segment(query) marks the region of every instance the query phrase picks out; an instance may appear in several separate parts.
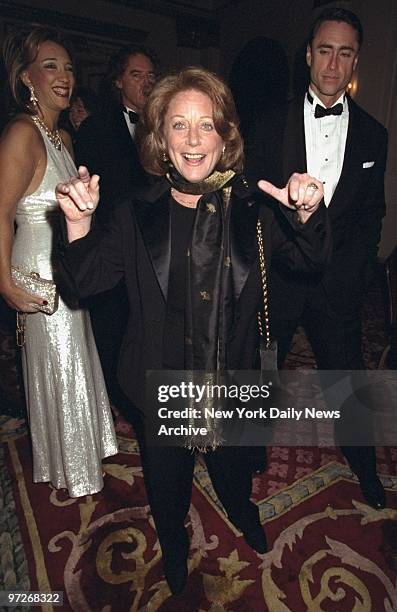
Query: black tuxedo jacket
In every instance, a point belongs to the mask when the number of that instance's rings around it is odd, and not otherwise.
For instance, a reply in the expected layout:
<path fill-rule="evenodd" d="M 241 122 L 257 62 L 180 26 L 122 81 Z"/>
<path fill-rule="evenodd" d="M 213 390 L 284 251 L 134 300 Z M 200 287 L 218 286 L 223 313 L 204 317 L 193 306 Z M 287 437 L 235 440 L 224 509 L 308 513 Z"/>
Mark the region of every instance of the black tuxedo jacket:
<path fill-rule="evenodd" d="M 101 202 L 97 214 L 101 220 L 106 221 L 110 218 L 111 211 L 115 203 L 125 198 L 135 188 L 139 188 L 147 183 L 148 177 L 140 163 L 137 147 L 129 132 L 121 105 L 112 109 L 108 112 L 90 116 L 83 122 L 77 134 L 75 149 L 76 163 L 87 166 L 91 174 L 95 173 L 100 176 L 101 196 Z"/>
<path fill-rule="evenodd" d="M 139 408 L 144 406 L 146 370 L 159 370 L 163 368 L 163 334 L 165 322 L 171 251 L 170 218 L 169 204 L 170 186 L 165 180 L 161 180 L 138 199 L 126 202 L 115 208 L 113 220 L 102 228 L 97 222 L 87 236 L 63 247 L 61 270 L 64 284 L 75 294 L 82 298 L 113 288 L 124 276 L 130 305 L 129 320 L 121 352 L 119 367 L 119 379 L 124 392 Z M 273 252 L 290 268 L 298 273 L 314 273 L 323 267 L 330 250 L 329 226 L 325 206 L 321 206 L 303 226 L 298 223 L 295 211 L 282 207 L 283 218 L 290 227 L 292 240 L 287 239 L 277 222 L 271 209 L 258 201 L 238 178 L 232 190 L 230 232 L 231 257 L 234 297 L 234 316 L 227 340 L 228 369 L 252 369 L 256 364 L 258 343 L 257 312 L 262 306 L 262 296 L 256 239 L 256 223 L 259 215 L 262 223 L 265 251 L 268 267 Z"/>
<path fill-rule="evenodd" d="M 384 177 L 387 149 L 387 133 L 384 127 L 349 98 L 349 121 L 345 153 L 341 175 L 328 209 L 332 233 L 333 249 L 331 260 L 321 278 L 308 280 L 299 275 L 293 274 L 274 258 L 271 279 L 273 307 L 273 316 L 286 319 L 298 319 L 307 298 L 325 303 L 342 318 L 353 318 L 359 315 L 369 270 L 376 258 L 381 229 L 381 220 L 385 213 Z M 261 119 L 247 145 L 247 175 L 252 179 L 265 178 L 278 185 L 284 185 L 293 172 L 306 172 L 306 156 L 303 107 L 304 98 L 293 102 Z"/>

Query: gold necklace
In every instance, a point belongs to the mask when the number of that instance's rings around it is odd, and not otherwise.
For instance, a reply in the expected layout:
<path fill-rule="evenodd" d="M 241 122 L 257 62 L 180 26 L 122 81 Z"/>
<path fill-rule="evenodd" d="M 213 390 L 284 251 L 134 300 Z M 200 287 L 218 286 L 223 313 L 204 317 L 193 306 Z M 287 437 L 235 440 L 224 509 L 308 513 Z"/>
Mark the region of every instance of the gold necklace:
<path fill-rule="evenodd" d="M 38 126 L 42 128 L 52 144 L 57 150 L 61 150 L 62 146 L 62 140 L 58 129 L 50 130 L 43 120 L 37 115 L 33 115 L 32 118 L 33 122 Z"/>
<path fill-rule="evenodd" d="M 196 208 L 197 204 L 197 201 L 190 201 L 181 199 L 179 195 L 173 187 L 171 187 L 171 194 L 174 200 L 180 204 L 187 207 L 192 208 Z"/>

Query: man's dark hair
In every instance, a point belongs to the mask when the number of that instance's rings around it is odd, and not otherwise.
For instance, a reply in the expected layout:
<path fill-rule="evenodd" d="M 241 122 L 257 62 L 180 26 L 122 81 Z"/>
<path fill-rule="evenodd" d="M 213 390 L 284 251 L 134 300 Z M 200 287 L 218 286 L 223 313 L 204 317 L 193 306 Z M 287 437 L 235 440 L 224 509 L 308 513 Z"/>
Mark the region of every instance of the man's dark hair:
<path fill-rule="evenodd" d="M 311 46 L 313 40 L 318 30 L 323 22 L 328 21 L 344 22 L 351 26 L 356 31 L 359 47 L 361 47 L 363 40 L 363 29 L 360 21 L 356 14 L 349 10 L 341 8 L 328 8 L 322 11 L 317 17 L 313 23 L 308 40 L 308 44 Z"/>
<path fill-rule="evenodd" d="M 158 59 L 153 51 L 143 45 L 133 44 L 121 48 L 110 59 L 107 72 L 107 77 L 108 82 L 113 83 L 121 77 L 127 65 L 130 56 L 139 54 L 147 57 L 153 65 L 155 73 L 157 72 L 159 67 Z"/>

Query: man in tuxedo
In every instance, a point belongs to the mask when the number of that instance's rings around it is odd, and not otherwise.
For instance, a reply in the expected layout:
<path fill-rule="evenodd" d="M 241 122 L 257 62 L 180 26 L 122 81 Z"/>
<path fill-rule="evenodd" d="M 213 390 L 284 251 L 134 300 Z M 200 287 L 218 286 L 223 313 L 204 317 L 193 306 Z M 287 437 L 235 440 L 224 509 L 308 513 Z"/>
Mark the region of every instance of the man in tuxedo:
<path fill-rule="evenodd" d="M 291 275 L 273 259 L 270 296 L 272 300 L 272 328 L 279 345 L 279 366 L 284 361 L 298 323 L 304 327 L 320 370 L 358 370 L 363 368 L 360 313 L 371 270 L 375 264 L 383 217 L 385 212 L 384 177 L 387 148 L 387 134 L 385 128 L 356 104 L 346 93 L 357 63 L 363 36 L 361 23 L 355 14 L 345 9 L 330 8 L 323 11 L 314 22 L 307 46 L 306 58 L 310 71 L 310 84 L 304 98 L 294 100 L 271 115 L 262 118 L 247 148 L 247 175 L 254 179 L 264 176 L 275 184 L 283 184 L 284 177 L 294 171 L 311 173 L 323 182 L 333 237 L 332 260 L 321 278 L 311 279 Z M 371 446 L 343 446 L 342 450 L 352 469 L 358 477 L 364 498 L 376 509 L 384 508 L 385 492 L 376 472 L 375 449 Z"/>
<path fill-rule="evenodd" d="M 157 61 L 152 51 L 140 45 L 132 45 L 122 48 L 111 58 L 105 82 L 108 86 L 108 91 L 102 95 L 102 109 L 85 120 L 78 132 L 75 150 L 77 164 L 87 166 L 90 171 L 99 175 L 101 182 L 101 199 L 96 215 L 100 222 L 106 224 L 110 217 L 114 206 L 134 190 L 147 184 L 149 180 L 140 162 L 134 134 L 147 97 L 156 81 Z M 89 299 L 89 305 L 93 329 L 109 395 L 114 405 L 122 409 L 127 401 L 117 382 L 117 367 L 121 343 L 128 316 L 127 297 L 123 281 L 114 289 Z"/>
<path fill-rule="evenodd" d="M 98 217 L 106 222 L 115 203 L 135 188 L 146 184 L 147 177 L 140 163 L 135 140 L 136 128 L 147 97 L 156 81 L 157 63 L 153 53 L 143 46 L 132 45 L 121 49 L 110 60 L 106 81 L 110 89 L 110 96 L 103 102 L 101 112 L 94 114 L 83 123 L 78 133 L 75 151 L 77 163 L 87 166 L 92 173 L 100 174 L 101 180 L 101 203 L 98 209 Z M 105 92 L 102 97 L 107 98 Z"/>

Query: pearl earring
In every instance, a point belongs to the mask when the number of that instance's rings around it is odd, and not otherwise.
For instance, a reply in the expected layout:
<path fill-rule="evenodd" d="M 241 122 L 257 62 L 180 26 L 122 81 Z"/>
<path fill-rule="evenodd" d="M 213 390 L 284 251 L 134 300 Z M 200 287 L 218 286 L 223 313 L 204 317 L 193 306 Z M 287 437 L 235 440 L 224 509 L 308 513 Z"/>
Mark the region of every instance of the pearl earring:
<path fill-rule="evenodd" d="M 30 102 L 34 108 L 36 111 L 38 106 L 38 101 L 33 84 L 29 82 L 28 86 L 30 93 Z"/>

